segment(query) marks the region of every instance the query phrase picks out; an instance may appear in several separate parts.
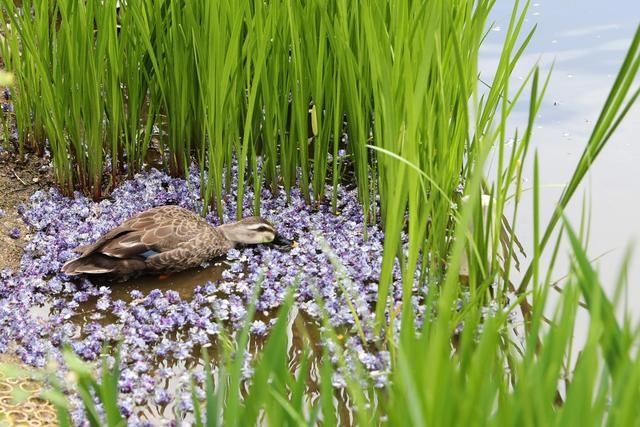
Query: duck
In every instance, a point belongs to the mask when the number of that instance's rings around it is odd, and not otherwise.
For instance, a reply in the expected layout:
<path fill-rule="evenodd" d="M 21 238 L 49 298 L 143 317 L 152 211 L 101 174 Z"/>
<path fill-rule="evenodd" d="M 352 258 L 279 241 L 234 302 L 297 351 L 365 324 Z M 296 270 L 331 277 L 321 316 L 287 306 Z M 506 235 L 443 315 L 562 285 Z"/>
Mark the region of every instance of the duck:
<path fill-rule="evenodd" d="M 167 274 L 197 267 L 208 261 L 225 255 L 229 250 L 245 245 L 266 244 L 270 243 L 284 247 L 290 247 L 292 242 L 278 234 L 273 224 L 261 217 L 253 216 L 215 227 L 200 216 L 189 210 L 175 205 L 166 205 L 148 209 L 133 216 L 109 231 L 93 243 L 73 249 L 79 256 L 65 263 L 60 270 L 68 276 L 89 275 L 106 275 L 129 277 L 141 274 Z"/>

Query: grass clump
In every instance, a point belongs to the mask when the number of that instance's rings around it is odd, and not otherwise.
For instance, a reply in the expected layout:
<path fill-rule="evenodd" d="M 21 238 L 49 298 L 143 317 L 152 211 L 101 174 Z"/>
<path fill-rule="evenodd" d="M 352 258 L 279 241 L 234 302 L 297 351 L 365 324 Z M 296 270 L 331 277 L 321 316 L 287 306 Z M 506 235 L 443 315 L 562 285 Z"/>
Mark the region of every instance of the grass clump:
<path fill-rule="evenodd" d="M 80 3 L 71 1 L 26 1 L 18 8 L 11 2 L 2 2 L 2 24 L 5 35 L 2 45 L 5 62 L 19 76 L 16 80 L 15 114 L 21 152 L 27 145 L 39 152 L 51 149 L 56 180 L 66 193 L 80 189 L 95 198 L 100 198 L 107 184 L 103 178 L 108 157 L 113 180 L 124 171 L 126 164 L 132 171 L 139 168 L 150 138 L 148 125 L 144 131 L 142 115 L 147 108 L 147 80 L 141 65 L 144 51 L 140 49 L 139 37 L 128 30 L 119 29 L 116 1 Z"/>

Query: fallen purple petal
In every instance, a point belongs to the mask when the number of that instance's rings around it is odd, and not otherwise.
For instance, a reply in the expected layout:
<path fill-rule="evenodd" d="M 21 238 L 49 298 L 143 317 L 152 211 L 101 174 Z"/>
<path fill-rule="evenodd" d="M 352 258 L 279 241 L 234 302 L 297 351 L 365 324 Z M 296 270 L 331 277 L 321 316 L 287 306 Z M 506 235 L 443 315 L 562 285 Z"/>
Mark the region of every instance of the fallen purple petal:
<path fill-rule="evenodd" d="M 130 424 L 138 424 L 137 411 L 146 405 L 163 405 L 168 417 L 176 406 L 188 411 L 192 407 L 188 369 L 199 356 L 198 347 L 211 345 L 223 327 L 240 328 L 247 319 L 247 309 L 256 286 L 260 286 L 256 307 L 257 313 L 269 315 L 280 306 L 290 286 L 296 286 L 295 296 L 298 309 L 319 324 L 324 309 L 332 325 L 354 336 L 357 332 L 355 315 L 367 340 L 376 341 L 373 331 L 375 305 L 378 301 L 377 282 L 380 273 L 384 234 L 377 226 L 369 226 L 366 241 L 363 232 L 364 217 L 355 191 L 338 186 L 339 215 L 334 215 L 328 206 L 313 207 L 306 204 L 300 190 L 293 188 L 288 204 L 283 190 L 277 196 L 264 189 L 261 194 L 261 212 L 286 239 L 296 237 L 296 247 L 287 252 L 266 245 L 229 250 L 221 280 L 203 282 L 188 297 L 173 289 L 130 290 L 127 298 L 113 297 L 116 285 L 97 285 L 85 279 L 72 279 L 59 272 L 61 266 L 76 255 L 73 250 L 76 246 L 90 243 L 135 213 L 170 202 L 195 211 L 202 209 L 198 169 L 194 168 L 187 180 L 177 179 L 155 170 L 139 174 L 113 191 L 110 199 L 95 203 L 78 194 L 73 198 L 65 198 L 55 189 L 35 192 L 28 206 L 21 207 L 20 213 L 31 230 L 19 272 L 3 271 L 0 280 L 0 353 L 12 348 L 24 363 L 43 367 L 50 357 L 60 359 L 60 348 L 67 343 L 85 360 L 99 360 L 104 346 L 120 342 L 122 368 L 119 385 L 121 393 L 120 408 Z M 390 367 L 389 355 L 384 352 L 369 352 L 365 343 L 355 341 L 346 346 L 350 361 L 362 363 L 377 387 L 386 384 Z M 273 317 L 250 320 L 252 337 L 265 337 L 274 323 Z M 395 268 L 391 293 L 394 307 L 400 300 L 400 268 Z M 246 188 L 242 215 L 251 215 L 254 195 L 250 188 Z M 236 205 L 231 202 L 224 205 L 224 218 L 228 221 L 236 217 Z M 241 371 L 246 378 L 252 375 L 251 354 L 247 354 Z M 419 298 L 413 305 L 418 319 L 423 318 L 424 308 Z M 334 376 L 335 386 L 344 386 L 343 371 Z M 416 283 L 416 295 L 425 290 L 424 285 Z M 235 201 L 235 182 L 228 200 Z M 166 390 L 168 381 L 177 389 Z M 157 361 L 172 360 L 170 366 Z M 210 213 L 208 220 L 218 222 Z"/>

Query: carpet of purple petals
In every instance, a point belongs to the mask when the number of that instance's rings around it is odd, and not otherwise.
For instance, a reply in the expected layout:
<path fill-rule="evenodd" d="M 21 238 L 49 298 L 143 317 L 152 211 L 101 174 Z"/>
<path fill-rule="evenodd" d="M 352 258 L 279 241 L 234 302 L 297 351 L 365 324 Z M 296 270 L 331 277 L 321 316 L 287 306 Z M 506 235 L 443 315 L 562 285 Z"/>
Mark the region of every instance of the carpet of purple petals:
<path fill-rule="evenodd" d="M 293 190 L 288 204 L 283 193 L 275 196 L 265 189 L 260 196 L 263 216 L 272 221 L 285 237 L 297 237 L 298 246 L 289 251 L 263 246 L 230 251 L 227 257 L 228 266 L 221 281 L 206 283 L 196 289 L 192 298 L 183 300 L 175 290 L 159 289 L 145 294 L 134 289 L 129 302 L 111 298 L 111 287 L 97 286 L 86 280 L 71 280 L 58 272 L 63 263 L 74 256 L 73 247 L 91 242 L 132 215 L 153 206 L 176 204 L 195 211 L 201 209 L 198 172 L 194 169 L 188 180 L 172 178 L 155 170 L 138 175 L 115 190 L 109 199 L 96 203 L 79 195 L 74 198 L 63 197 L 54 189 L 34 193 L 28 206 L 22 206 L 19 211 L 33 233 L 23 255 L 21 272 L 2 271 L 0 282 L 0 352 L 13 352 L 28 365 L 43 366 L 51 359 L 60 360 L 60 347 L 66 343 L 85 360 L 99 361 L 104 343 L 121 340 L 122 371 L 120 381 L 120 405 L 130 424 L 138 424 L 138 409 L 148 405 L 176 406 L 188 411 L 191 404 L 188 386 L 191 375 L 156 361 L 166 359 L 186 362 L 199 353 L 195 349 L 214 341 L 222 322 L 237 329 L 245 320 L 247 304 L 260 280 L 262 289 L 255 308 L 261 312 L 276 309 L 281 303 L 288 288 L 297 282 L 295 295 L 298 308 L 313 318 L 320 319 L 321 311 L 316 296 L 320 296 L 333 326 L 356 330 L 351 306 L 359 317 L 367 340 L 375 340 L 372 329 L 373 310 L 377 297 L 377 280 L 381 265 L 383 234 L 375 225 L 368 228 L 369 240 L 363 239 L 363 216 L 354 191 L 338 188 L 339 215 L 333 215 L 328 206 L 308 207 L 298 190 Z M 389 358 L 386 352 L 371 353 L 364 350 L 367 345 L 353 335 L 348 338 L 348 359 L 360 359 L 378 385 L 384 384 L 389 370 Z M 95 310 L 83 324 L 74 319 L 89 299 L 96 301 Z M 251 329 L 253 335 L 266 335 L 271 325 L 268 321 L 254 320 Z M 235 196 L 231 194 L 225 208 L 225 221 L 235 219 Z M 254 194 L 246 193 L 244 212 L 250 215 Z M 342 264 L 336 271 L 329 257 L 334 257 Z M 333 384 L 339 387 L 343 381 L 338 373 Z M 106 312 L 118 320 L 105 322 Z M 399 286 L 395 286 L 394 297 L 399 300 Z M 168 382 L 178 385 L 167 391 Z M 247 363 L 246 376 L 252 375 Z M 47 311 L 33 308 L 44 305 Z M 333 254 L 326 253 L 327 243 Z M 212 224 L 218 221 L 210 215 Z"/>

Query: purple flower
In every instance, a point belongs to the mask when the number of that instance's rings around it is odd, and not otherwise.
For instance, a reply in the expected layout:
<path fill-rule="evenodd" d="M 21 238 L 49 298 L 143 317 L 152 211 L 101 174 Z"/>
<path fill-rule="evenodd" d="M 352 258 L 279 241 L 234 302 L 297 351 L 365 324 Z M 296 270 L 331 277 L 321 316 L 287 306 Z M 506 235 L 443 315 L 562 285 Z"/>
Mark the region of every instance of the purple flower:
<path fill-rule="evenodd" d="M 170 290 L 165 293 L 165 295 L 167 299 L 170 304 L 176 304 L 181 301 L 181 299 L 179 293 L 175 291 L 171 290 Z"/>
<path fill-rule="evenodd" d="M 266 325 L 263 321 L 259 320 L 256 320 L 252 322 L 250 332 L 253 334 L 260 336 L 264 336 L 266 335 L 268 330 Z"/>
<path fill-rule="evenodd" d="M 237 249 L 232 249 L 227 252 L 226 257 L 229 260 L 235 260 L 239 259 L 241 255 L 241 251 L 240 251 Z"/>
<path fill-rule="evenodd" d="M 19 239 L 21 235 L 19 228 L 15 227 L 13 227 L 13 228 L 9 230 L 8 235 L 13 239 Z"/>
<path fill-rule="evenodd" d="M 109 309 L 110 303 L 110 298 L 106 295 L 101 297 L 97 300 L 96 307 L 97 309 L 101 311 L 105 311 Z"/>
<path fill-rule="evenodd" d="M 172 397 L 169 393 L 165 388 L 156 388 L 154 394 L 154 399 L 155 403 L 162 406 L 166 405 L 171 401 Z"/>
<path fill-rule="evenodd" d="M 232 264 L 230 268 L 230 272 L 235 273 L 241 273 L 244 269 L 243 264 L 239 262 L 236 262 Z"/>
<path fill-rule="evenodd" d="M 350 366 L 363 365 L 376 386 L 386 384 L 391 363 L 380 353 L 366 351 L 369 342 L 375 342 L 372 310 L 377 299 L 377 281 L 381 268 L 383 233 L 375 224 L 368 228 L 368 241 L 363 238 L 364 217 L 355 191 L 338 186 L 339 215 L 334 215 L 329 206 L 307 207 L 300 189 L 293 188 L 288 201 L 284 191 L 274 195 L 265 187 L 258 196 L 247 186 L 243 207 L 226 202 L 223 214 L 225 222 L 234 220 L 237 207 L 246 215 L 251 214 L 254 197 L 261 197 L 261 213 L 286 237 L 295 238 L 297 246 L 288 252 L 265 246 L 239 248 L 228 251 L 226 260 L 212 260 L 211 275 L 194 289 L 193 296 L 170 289 L 160 282 L 155 289 L 95 284 L 86 279 L 72 278 L 59 274 L 60 266 L 77 255 L 72 251 L 76 246 L 90 243 L 135 213 L 170 202 L 195 211 L 201 209 L 199 169 L 194 166 L 186 180 L 172 178 L 156 170 L 140 173 L 114 190 L 109 199 L 96 203 L 78 194 L 73 198 L 65 198 L 55 189 L 35 192 L 27 206 L 19 207 L 19 213 L 32 232 L 26 245 L 20 271 L 0 275 L 0 325 L 8 325 L 0 335 L 0 352 L 14 347 L 22 360 L 34 365 L 45 364 L 48 354 L 60 360 L 60 347 L 67 342 L 83 358 L 98 360 L 104 344 L 119 340 L 121 349 L 120 406 L 130 425 L 141 425 L 140 408 L 147 405 L 170 405 L 191 407 L 190 384 L 191 373 L 184 370 L 192 366 L 201 346 L 210 346 L 222 328 L 236 329 L 243 325 L 256 286 L 260 286 L 256 309 L 267 316 L 280 306 L 290 286 L 295 285 L 296 306 L 306 315 L 319 320 L 324 308 L 333 325 L 354 331 L 354 308 L 368 343 L 348 342 L 346 355 Z M 423 320 L 425 311 L 423 295 L 427 284 L 415 282 L 413 305 L 417 318 Z M 251 320 L 251 335 L 265 336 L 276 320 L 272 316 Z M 402 300 L 400 263 L 393 271 L 392 306 Z M 252 374 L 251 355 L 243 355 L 243 375 L 248 378 Z M 233 180 L 228 197 L 234 200 L 238 183 Z M 31 309 L 45 303 L 52 313 Z M 337 374 L 337 383 L 352 372 L 348 370 Z M 167 384 L 178 384 L 175 394 Z M 210 214 L 207 219 L 217 224 L 217 218 Z M 327 195 L 331 198 L 333 189 L 327 188 Z M 186 392 L 186 400 L 177 394 Z"/>
<path fill-rule="evenodd" d="M 120 392 L 125 393 L 130 393 L 133 389 L 138 375 L 132 370 L 128 369 L 124 369 L 121 373 L 119 382 Z"/>

